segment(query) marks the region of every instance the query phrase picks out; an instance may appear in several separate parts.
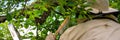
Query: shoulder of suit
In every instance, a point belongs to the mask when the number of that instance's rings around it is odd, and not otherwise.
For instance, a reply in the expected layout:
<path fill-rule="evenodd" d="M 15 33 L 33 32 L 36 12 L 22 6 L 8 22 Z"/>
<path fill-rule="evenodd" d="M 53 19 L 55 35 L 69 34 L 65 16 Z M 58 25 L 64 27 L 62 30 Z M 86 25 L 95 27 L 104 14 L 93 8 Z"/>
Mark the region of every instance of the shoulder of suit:
<path fill-rule="evenodd" d="M 84 23 L 81 23 L 77 25 L 71 27 L 67 29 L 67 33 L 69 30 L 69 32 L 74 30 L 75 29 L 82 29 L 80 30 L 85 29 L 89 29 L 97 26 L 106 25 L 106 24 L 111 26 L 115 26 L 115 25 L 120 27 L 120 24 L 116 22 L 112 21 L 114 20 L 104 19 L 93 19 L 95 20 L 91 20 Z"/>

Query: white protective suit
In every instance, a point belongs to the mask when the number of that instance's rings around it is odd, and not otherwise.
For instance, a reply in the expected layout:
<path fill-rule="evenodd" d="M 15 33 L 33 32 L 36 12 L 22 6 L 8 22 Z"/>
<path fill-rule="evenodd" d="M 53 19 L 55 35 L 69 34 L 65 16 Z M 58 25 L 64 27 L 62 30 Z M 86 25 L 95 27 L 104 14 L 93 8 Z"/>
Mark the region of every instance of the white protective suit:
<path fill-rule="evenodd" d="M 91 20 L 84 23 L 79 24 L 69 28 L 60 36 L 60 40 L 120 40 L 120 24 L 116 22 L 109 19 L 93 19 L 95 20 Z M 91 12 L 95 13 L 99 13 L 101 10 L 102 13 L 106 13 L 117 12 L 118 10 L 111 8 L 109 8 L 109 1 L 107 0 L 94 0 L 96 1 L 91 0 L 87 0 L 88 2 L 92 2 L 94 3 L 90 6 L 92 7 L 92 11 Z M 46 38 L 46 40 L 56 40 L 52 38 L 54 38 L 53 35 L 52 33 L 52 35 L 48 35 Z"/>
<path fill-rule="evenodd" d="M 109 1 L 107 0 L 86 0 L 90 3 L 92 3 L 91 7 L 100 11 L 108 11 L 109 7 Z"/>
<path fill-rule="evenodd" d="M 93 20 L 83 23 L 77 25 L 67 29 L 62 35 L 61 34 L 60 40 L 120 40 L 120 34 L 119 36 L 120 32 L 120 24 L 117 23 L 111 20 L 107 19 L 97 19 Z"/>

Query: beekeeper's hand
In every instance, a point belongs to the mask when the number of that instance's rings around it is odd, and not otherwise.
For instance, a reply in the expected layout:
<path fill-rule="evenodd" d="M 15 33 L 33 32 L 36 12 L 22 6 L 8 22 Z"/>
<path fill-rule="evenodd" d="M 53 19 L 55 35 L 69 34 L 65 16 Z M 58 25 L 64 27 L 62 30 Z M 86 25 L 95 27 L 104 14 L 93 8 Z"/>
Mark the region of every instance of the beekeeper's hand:
<path fill-rule="evenodd" d="M 55 40 L 55 38 L 54 34 L 50 32 L 46 38 L 45 40 Z"/>

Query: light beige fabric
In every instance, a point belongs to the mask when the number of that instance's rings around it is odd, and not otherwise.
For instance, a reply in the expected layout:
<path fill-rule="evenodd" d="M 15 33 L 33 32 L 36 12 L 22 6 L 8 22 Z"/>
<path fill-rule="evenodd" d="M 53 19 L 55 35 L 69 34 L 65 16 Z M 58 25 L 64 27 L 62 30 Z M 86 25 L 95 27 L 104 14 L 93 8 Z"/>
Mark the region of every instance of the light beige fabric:
<path fill-rule="evenodd" d="M 107 19 L 98 19 L 100 20 L 96 19 L 94 20 L 93 20 L 83 23 L 77 25 L 67 29 L 62 35 L 61 34 L 60 40 L 120 40 L 120 24 L 117 23 L 111 20 Z"/>
<path fill-rule="evenodd" d="M 55 38 L 54 34 L 50 32 L 48 36 L 47 36 L 45 40 L 55 40 Z"/>
<path fill-rule="evenodd" d="M 117 12 L 119 11 L 116 9 L 111 8 L 109 7 L 108 11 L 102 11 L 102 13 L 107 14 L 105 13 Z M 98 9 L 91 8 L 93 9 L 89 12 L 95 13 L 96 14 L 100 12 Z M 87 7 L 86 10 L 90 8 L 91 7 Z"/>
<path fill-rule="evenodd" d="M 89 12 L 95 13 L 96 14 L 100 12 L 105 13 L 117 12 L 119 10 L 111 8 L 109 6 L 109 0 L 87 0 L 88 3 L 91 3 L 91 6 L 89 7 L 84 8 L 87 10 L 90 8 L 91 8 L 93 9 Z"/>
<path fill-rule="evenodd" d="M 109 1 L 107 0 L 86 0 L 91 3 L 92 3 L 91 7 L 96 9 L 100 11 L 108 11 L 109 7 Z"/>

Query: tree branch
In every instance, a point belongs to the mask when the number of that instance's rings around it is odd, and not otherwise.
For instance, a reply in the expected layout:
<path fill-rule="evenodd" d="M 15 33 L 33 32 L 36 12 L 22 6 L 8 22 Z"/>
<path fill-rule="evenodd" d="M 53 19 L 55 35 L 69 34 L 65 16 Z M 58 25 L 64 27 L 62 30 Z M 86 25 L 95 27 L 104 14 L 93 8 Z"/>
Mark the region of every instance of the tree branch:
<path fill-rule="evenodd" d="M 0 16 L 0 23 L 3 22 L 5 22 L 6 18 L 6 16 Z"/>

